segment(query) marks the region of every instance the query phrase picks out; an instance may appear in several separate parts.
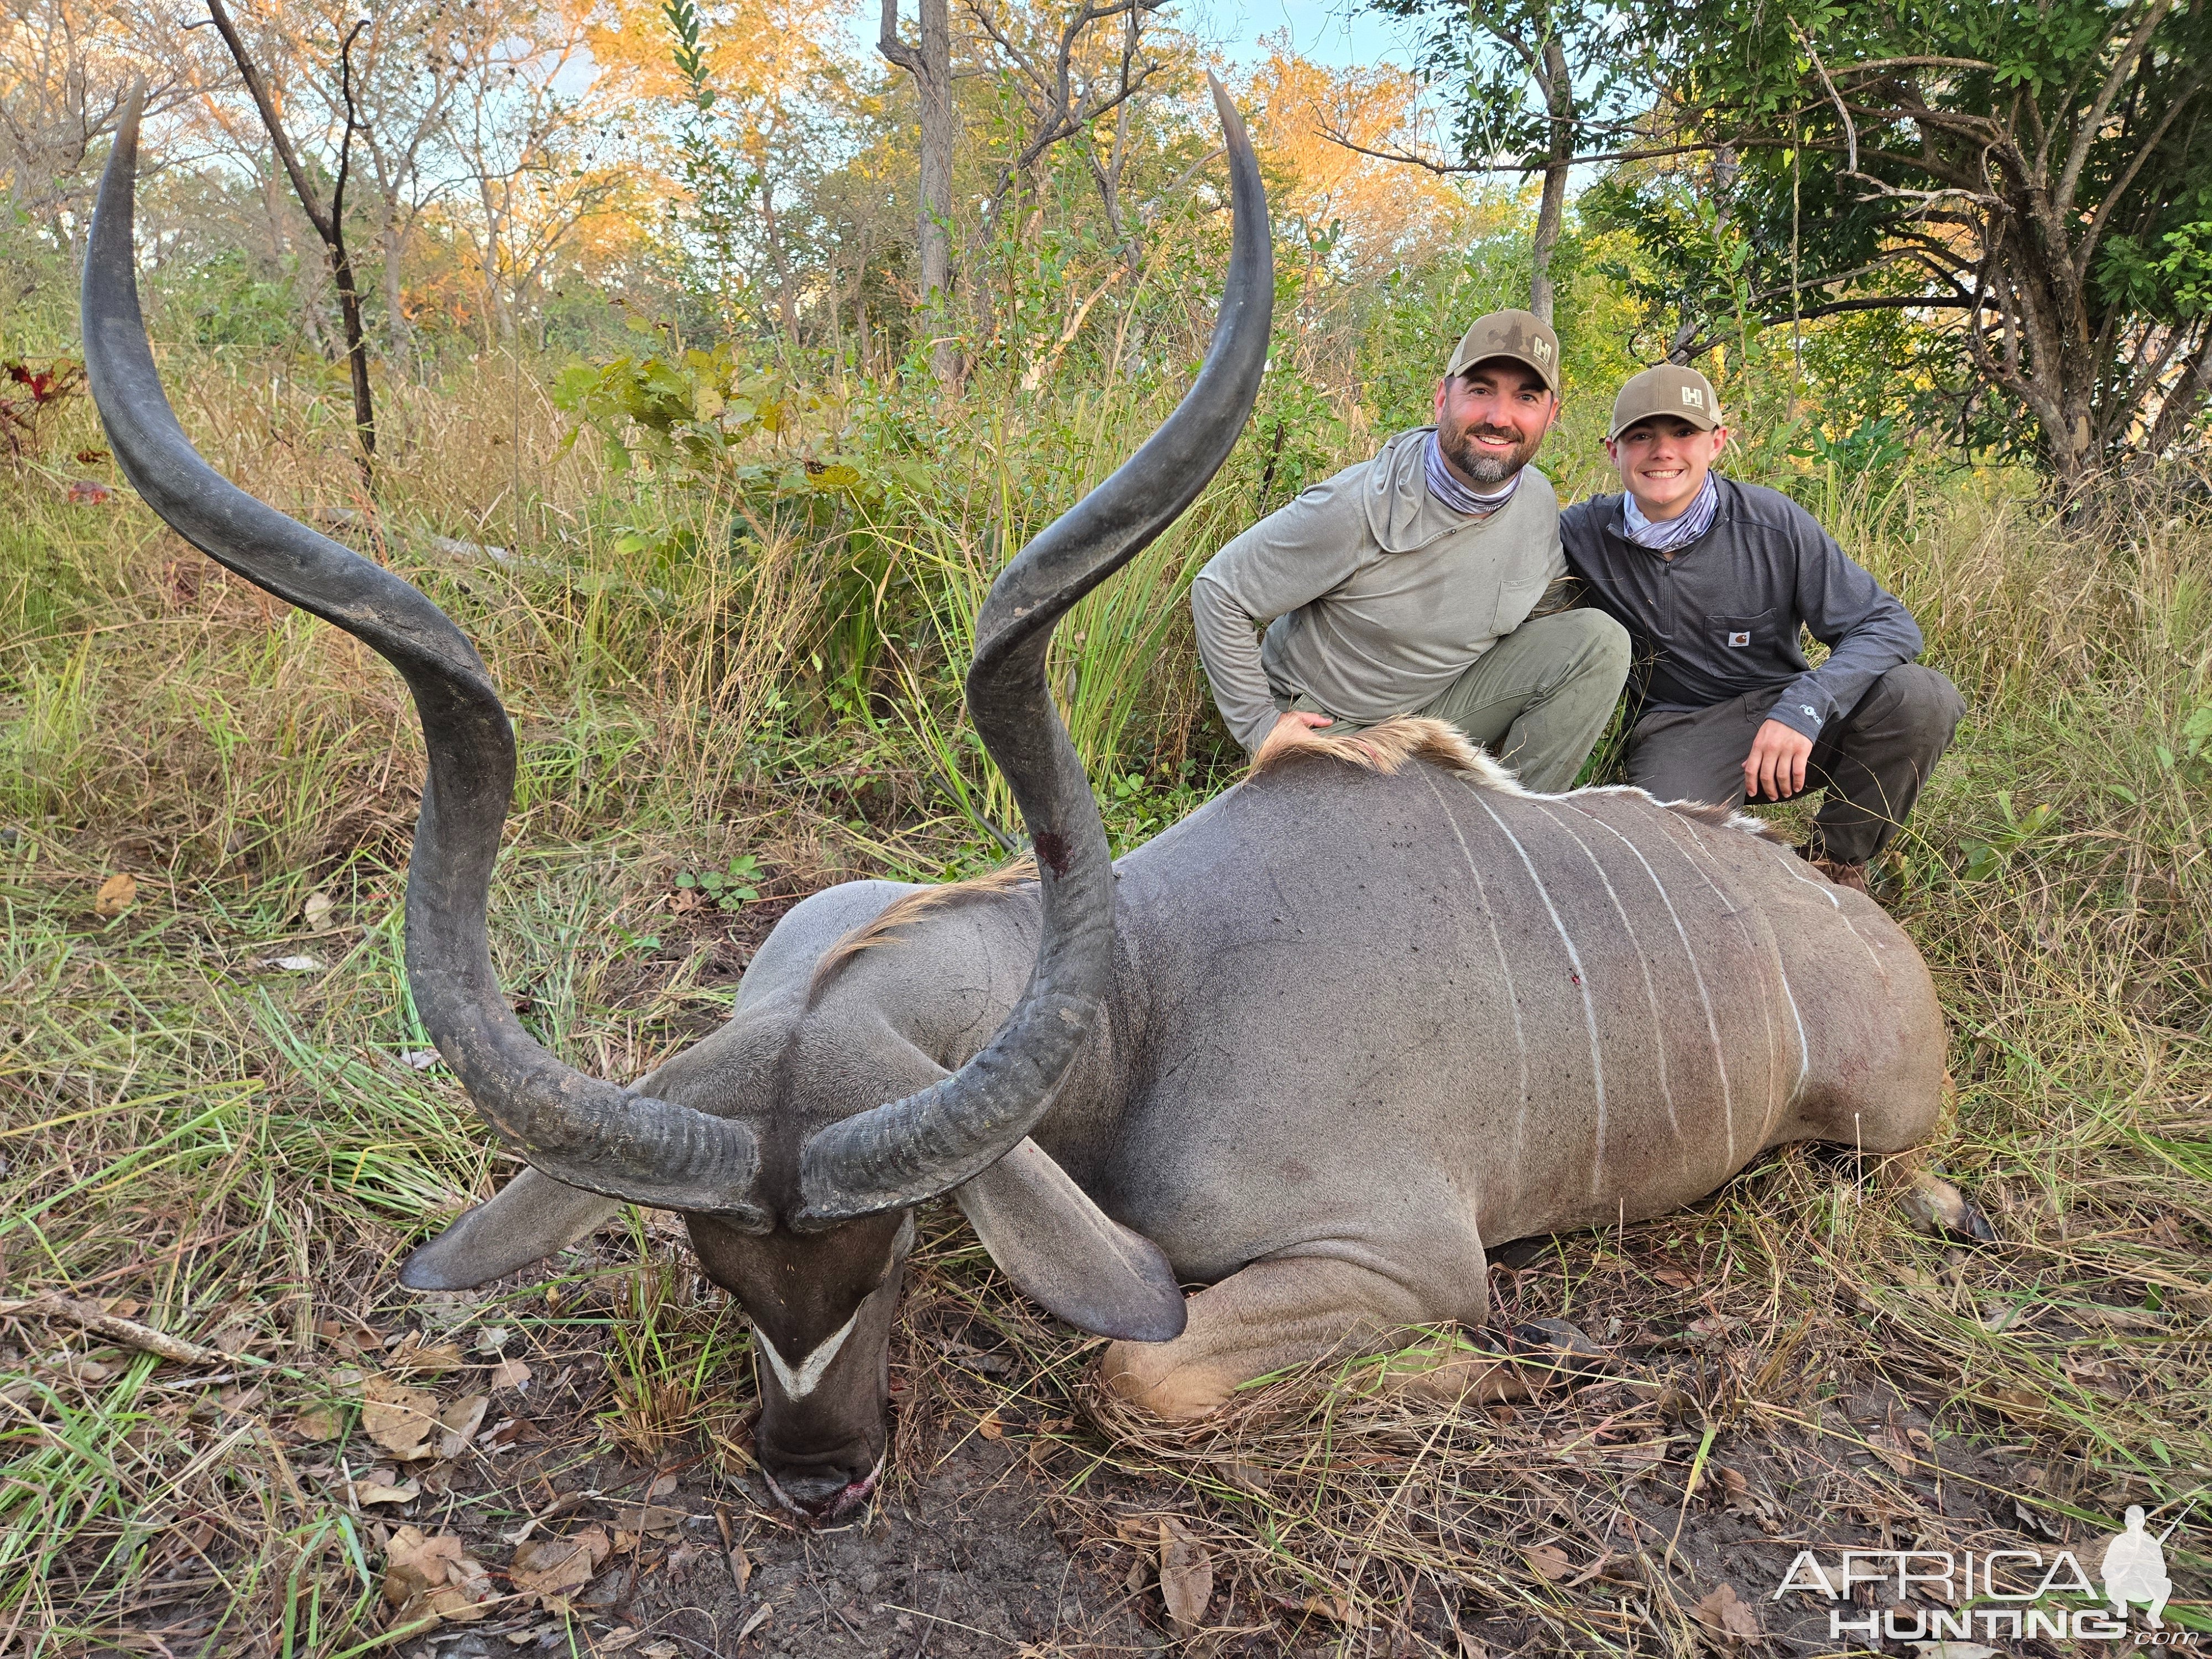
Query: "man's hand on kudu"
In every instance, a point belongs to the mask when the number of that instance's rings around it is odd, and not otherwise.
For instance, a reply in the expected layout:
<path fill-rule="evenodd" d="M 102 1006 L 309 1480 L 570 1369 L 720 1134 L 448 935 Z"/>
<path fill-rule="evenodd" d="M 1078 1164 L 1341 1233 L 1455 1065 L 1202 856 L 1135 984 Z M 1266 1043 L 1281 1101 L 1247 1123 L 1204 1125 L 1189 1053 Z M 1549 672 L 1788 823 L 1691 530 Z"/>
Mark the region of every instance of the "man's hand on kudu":
<path fill-rule="evenodd" d="M 1742 769 L 1747 798 L 1783 800 L 1801 793 L 1805 786 L 1813 740 L 1783 722 L 1769 719 L 1760 726 Z"/>

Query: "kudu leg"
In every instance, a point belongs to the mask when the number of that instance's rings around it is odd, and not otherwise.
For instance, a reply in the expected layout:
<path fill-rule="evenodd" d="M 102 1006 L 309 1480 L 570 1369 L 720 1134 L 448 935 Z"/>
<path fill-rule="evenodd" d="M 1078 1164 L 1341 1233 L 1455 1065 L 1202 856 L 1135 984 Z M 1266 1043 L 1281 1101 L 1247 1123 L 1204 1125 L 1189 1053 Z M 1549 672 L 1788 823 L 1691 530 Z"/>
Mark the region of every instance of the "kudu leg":
<path fill-rule="evenodd" d="M 1373 1262 L 1310 1255 L 1273 1257 L 1257 1261 L 1188 1298 L 1186 1334 L 1165 1343 L 1115 1342 L 1104 1352 L 1103 1379 L 1117 1395 L 1158 1417 L 1173 1419 L 1201 1417 L 1223 1406 L 1240 1385 L 1261 1376 L 1328 1357 L 1352 1359 L 1424 1343 L 1419 1328 L 1482 1323 L 1486 1310 L 1486 1266 L 1480 1244 L 1471 1236 L 1441 1251 L 1433 1239 L 1381 1256 L 1370 1249 L 1359 1252 Z M 1477 1358 L 1431 1338 L 1410 1357 L 1409 1376 Z M 1476 1389 L 1475 1379 L 1446 1377 L 1441 1384 L 1454 1399 Z M 1401 1366 L 1392 1365 L 1389 1376 L 1401 1383 Z M 1426 1362 L 1414 1356 L 1434 1350 Z"/>

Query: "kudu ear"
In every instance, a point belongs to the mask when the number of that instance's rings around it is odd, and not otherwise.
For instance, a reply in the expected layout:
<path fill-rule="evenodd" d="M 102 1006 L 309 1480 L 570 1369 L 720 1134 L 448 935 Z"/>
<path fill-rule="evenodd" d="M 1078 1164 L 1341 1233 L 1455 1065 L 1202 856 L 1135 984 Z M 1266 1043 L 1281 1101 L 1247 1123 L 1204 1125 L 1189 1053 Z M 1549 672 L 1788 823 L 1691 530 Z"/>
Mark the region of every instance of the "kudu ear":
<path fill-rule="evenodd" d="M 405 1287 L 425 1291 L 458 1291 L 478 1286 L 538 1261 L 586 1237 L 622 1207 L 622 1200 L 566 1185 L 533 1168 L 526 1168 L 491 1200 L 470 1210 L 439 1236 L 415 1250 L 402 1267 L 398 1277 Z"/>
<path fill-rule="evenodd" d="M 1059 1317 L 1091 1334 L 1150 1342 L 1167 1341 L 1182 1334 L 1186 1322 L 1185 1299 L 1175 1273 L 1158 1245 L 1108 1218 L 1048 1154 L 1026 1137 L 1011 1152 L 951 1193 L 992 1258 L 1019 1290 Z"/>

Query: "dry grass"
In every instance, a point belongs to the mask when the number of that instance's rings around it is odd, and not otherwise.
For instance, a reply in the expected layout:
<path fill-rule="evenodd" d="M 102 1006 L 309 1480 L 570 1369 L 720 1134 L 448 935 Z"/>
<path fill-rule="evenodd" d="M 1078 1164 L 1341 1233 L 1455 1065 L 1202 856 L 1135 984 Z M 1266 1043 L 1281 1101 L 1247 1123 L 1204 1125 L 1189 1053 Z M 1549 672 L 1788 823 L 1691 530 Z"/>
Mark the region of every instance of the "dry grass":
<path fill-rule="evenodd" d="M 1079 1560 L 1139 1574 L 1130 1604 L 1161 1619 L 1146 1568 L 1164 1515 L 1208 1552 L 1218 1583 L 1200 1647 L 1241 1651 L 1687 1654 L 1718 1642 L 1696 1609 L 1723 1582 L 1758 1602 L 1795 1540 L 2094 1539 L 2127 1501 L 2177 1514 L 2212 1468 L 2212 890 L 2204 759 L 2186 755 L 2186 723 L 2212 700 L 2212 534 L 2181 504 L 2062 534 L 1996 478 L 1880 505 L 1838 488 L 1827 514 L 1849 546 L 1907 598 L 1976 711 L 1899 854 L 1894 907 L 1934 966 L 1953 1024 L 1956 1111 L 1933 1156 L 1991 1215 L 1999 1245 L 1957 1249 L 1915 1233 L 1850 1158 L 1805 1150 L 1767 1159 L 1699 1207 L 1626 1232 L 1565 1239 L 1492 1286 L 1510 1318 L 1567 1318 L 1613 1352 L 1608 1375 L 1490 1413 L 1411 1408 L 1328 1368 L 1268 1383 L 1219 1419 L 1187 1431 L 1127 1419 L 1090 1385 L 1092 1349 L 1009 1294 L 954 1220 L 933 1218 L 895 1356 L 904 1386 L 890 1502 L 922 1503 L 957 1447 L 995 1433 Z M 209 570 L 132 507 L 70 507 L 37 475 L 0 482 L 6 844 L 0 850 L 0 1293 L 122 1299 L 143 1322 L 237 1356 L 213 1372 L 176 1367 L 26 1317 L 0 1328 L 0 1652 L 357 1654 L 379 1639 L 382 1543 L 403 1520 L 492 1541 L 561 1488 L 691 1459 L 741 1512 L 750 1382 L 743 1322 L 690 1272 L 662 1218 L 626 1223 L 545 1275 L 474 1297 L 416 1299 L 392 1288 L 398 1254 L 505 1170 L 444 1073 L 405 1063 L 424 1044 L 401 990 L 394 896 L 417 763 L 395 684 L 367 654 Z M 393 394 L 389 551 L 478 638 L 522 722 L 528 774 L 495 914 L 504 975 L 549 1042 L 587 1069 L 631 1076 L 717 1021 L 780 899 L 849 872 L 969 868 L 978 841 L 929 781 L 938 763 L 896 729 L 791 712 L 823 683 L 801 663 L 836 548 L 808 532 L 705 514 L 691 548 L 751 534 L 744 560 L 666 554 L 671 506 L 625 550 L 644 498 L 609 492 L 587 455 L 556 457 L 550 413 L 490 370 L 475 395 Z M 477 1450 L 436 1465 L 407 1504 L 363 1505 L 355 1480 L 376 1460 L 351 1416 L 359 1372 L 404 1364 L 403 1331 L 466 1351 L 424 1382 L 448 1401 L 490 1382 L 489 1329 L 540 1378 L 491 1408 L 532 1425 L 527 1460 Z M 319 405 L 244 374 L 199 382 L 187 413 L 220 465 L 287 506 L 361 507 Z M 760 853 L 769 896 L 732 917 L 672 910 L 674 873 Z M 450 563 L 413 530 L 522 548 L 566 569 Z M 2205 1626 L 2203 1534 L 2182 1531 L 2175 1619 Z M 94 887 L 118 867 L 139 878 L 137 906 L 112 923 L 92 915 Z"/>

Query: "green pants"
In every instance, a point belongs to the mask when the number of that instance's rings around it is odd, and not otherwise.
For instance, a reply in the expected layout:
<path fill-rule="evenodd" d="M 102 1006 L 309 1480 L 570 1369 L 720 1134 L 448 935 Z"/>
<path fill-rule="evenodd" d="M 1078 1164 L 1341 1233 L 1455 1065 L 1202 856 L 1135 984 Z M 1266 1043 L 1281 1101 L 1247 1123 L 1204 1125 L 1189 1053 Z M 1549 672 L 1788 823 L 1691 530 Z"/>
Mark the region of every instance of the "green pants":
<path fill-rule="evenodd" d="M 1514 771 L 1528 788 L 1552 793 L 1569 787 L 1606 726 L 1623 688 L 1631 659 L 1626 631 L 1607 614 L 1579 607 L 1530 620 L 1498 641 L 1429 704 L 1404 712 L 1446 721 Z M 1340 718 L 1303 693 L 1286 700 L 1278 698 L 1279 708 L 1331 714 L 1330 732 L 1352 733 L 1380 722 Z"/>

